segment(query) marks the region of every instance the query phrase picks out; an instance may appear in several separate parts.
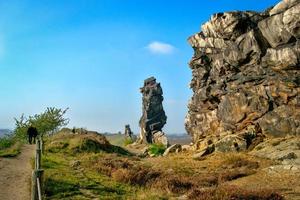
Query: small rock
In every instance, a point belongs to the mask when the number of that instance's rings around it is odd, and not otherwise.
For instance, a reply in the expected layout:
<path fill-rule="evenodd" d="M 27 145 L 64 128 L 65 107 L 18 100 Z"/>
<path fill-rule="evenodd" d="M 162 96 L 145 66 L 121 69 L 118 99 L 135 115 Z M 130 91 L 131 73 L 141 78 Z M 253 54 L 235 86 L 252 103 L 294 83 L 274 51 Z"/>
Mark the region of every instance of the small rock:
<path fill-rule="evenodd" d="M 144 147 L 146 148 L 143 148 L 141 152 L 138 156 L 143 158 L 149 156 L 149 147 Z"/>
<path fill-rule="evenodd" d="M 167 156 L 170 152 L 171 153 L 177 152 L 176 153 L 182 150 L 182 146 L 179 144 L 174 144 L 172 145 L 166 149 L 163 155 L 163 156 Z"/>
<path fill-rule="evenodd" d="M 223 138 L 215 144 L 216 150 L 216 151 L 225 152 L 237 152 L 241 151 L 246 150 L 247 146 L 246 140 L 236 135 L 229 135 Z"/>
<path fill-rule="evenodd" d="M 70 164 L 70 165 L 72 168 L 76 168 L 82 163 L 80 161 L 76 160 L 75 161 L 71 161 Z"/>
<path fill-rule="evenodd" d="M 291 152 L 277 159 L 279 160 L 283 160 L 290 159 L 288 160 L 292 159 L 296 159 L 297 157 L 297 155 L 293 152 Z"/>
<path fill-rule="evenodd" d="M 162 144 L 166 147 L 170 146 L 169 145 L 169 141 L 165 133 L 161 131 L 159 131 L 153 134 L 153 143 L 160 144 Z"/>
<path fill-rule="evenodd" d="M 188 145 L 182 145 L 182 151 L 190 151 L 192 148 L 192 146 Z"/>
<path fill-rule="evenodd" d="M 213 153 L 215 149 L 215 145 L 213 144 L 212 144 L 208 146 L 207 147 L 205 150 L 200 151 L 200 152 L 193 155 L 192 158 L 196 160 L 201 159 L 201 157 L 202 157 L 209 154 Z"/>

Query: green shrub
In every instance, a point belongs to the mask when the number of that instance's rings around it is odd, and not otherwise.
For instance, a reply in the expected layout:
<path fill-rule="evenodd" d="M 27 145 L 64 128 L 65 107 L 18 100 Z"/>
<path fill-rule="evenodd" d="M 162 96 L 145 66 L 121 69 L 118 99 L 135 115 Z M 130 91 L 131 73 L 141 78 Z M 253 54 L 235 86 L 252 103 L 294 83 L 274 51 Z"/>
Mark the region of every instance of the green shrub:
<path fill-rule="evenodd" d="M 126 146 L 133 143 L 134 141 L 133 142 L 132 138 L 128 137 L 126 137 L 124 141 L 124 146 Z"/>
<path fill-rule="evenodd" d="M 149 153 L 154 155 L 157 156 L 162 155 L 166 149 L 166 147 L 162 144 L 151 144 L 149 148 Z"/>
<path fill-rule="evenodd" d="M 0 157 L 14 157 L 18 155 L 21 151 L 21 145 L 23 145 L 19 142 L 14 142 L 13 145 L 10 146 L 10 147 L 0 150 Z"/>
<path fill-rule="evenodd" d="M 11 147 L 15 142 L 15 141 L 12 135 L 5 135 L 5 136 L 0 138 L 0 150 L 1 150 Z"/>

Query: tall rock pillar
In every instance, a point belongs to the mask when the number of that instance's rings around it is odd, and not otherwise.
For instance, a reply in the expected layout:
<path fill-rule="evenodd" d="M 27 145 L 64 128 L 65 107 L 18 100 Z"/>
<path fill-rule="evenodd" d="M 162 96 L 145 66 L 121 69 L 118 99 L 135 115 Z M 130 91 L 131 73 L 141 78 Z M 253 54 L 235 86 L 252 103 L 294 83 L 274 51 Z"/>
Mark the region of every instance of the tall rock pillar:
<path fill-rule="evenodd" d="M 166 123 L 167 117 L 165 114 L 162 103 L 163 101 L 163 92 L 159 82 L 157 84 L 155 77 L 151 77 L 144 80 L 144 85 L 140 88 L 140 92 L 141 92 L 143 96 L 142 99 L 142 116 L 139 122 L 139 125 L 141 129 L 140 136 L 140 142 L 147 143 L 156 143 L 154 136 L 154 135 L 158 133 L 162 133 L 161 131 L 163 127 Z M 161 135 L 165 135 L 163 134 L 158 134 Z"/>

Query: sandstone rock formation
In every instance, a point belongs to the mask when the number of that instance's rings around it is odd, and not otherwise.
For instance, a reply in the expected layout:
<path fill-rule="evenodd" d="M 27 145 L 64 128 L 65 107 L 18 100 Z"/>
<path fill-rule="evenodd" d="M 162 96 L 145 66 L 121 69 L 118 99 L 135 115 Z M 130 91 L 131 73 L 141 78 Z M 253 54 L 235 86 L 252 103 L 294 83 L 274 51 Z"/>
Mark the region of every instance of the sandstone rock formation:
<path fill-rule="evenodd" d="M 238 11 L 214 14 L 209 21 L 202 25 L 202 31 L 190 37 L 188 41 L 195 51 L 190 63 L 193 77 L 190 86 L 194 93 L 189 103 L 185 126 L 188 133 L 192 136 L 194 143 L 208 142 L 208 137 L 215 144 L 230 143 L 230 148 L 243 149 L 248 148 L 252 141 L 259 135 L 269 137 L 280 137 L 288 135 L 300 135 L 300 4 L 300 0 L 284 0 L 277 5 L 261 13 L 249 11 L 242 12 Z M 237 135 L 235 138 L 231 138 L 232 134 Z"/>
<path fill-rule="evenodd" d="M 125 138 L 128 138 L 133 139 L 133 132 L 132 132 L 129 124 L 127 125 L 125 125 L 125 133 L 124 131 Z"/>
<path fill-rule="evenodd" d="M 149 143 L 162 143 L 167 146 L 168 142 L 165 134 L 161 131 L 163 127 L 166 123 L 167 118 L 164 111 L 162 103 L 163 99 L 163 92 L 159 82 L 158 84 L 153 76 L 144 81 L 144 86 L 140 90 L 143 96 L 143 102 L 142 111 L 143 113 L 139 123 L 141 129 L 140 136 L 140 142 Z"/>
<path fill-rule="evenodd" d="M 269 139 L 262 143 L 256 146 L 250 153 L 251 154 L 259 157 L 271 159 L 271 160 L 275 160 L 277 165 L 269 167 L 270 170 L 279 170 L 283 169 L 288 170 L 300 170 L 300 137 L 287 137 L 285 138 L 273 138 Z"/>

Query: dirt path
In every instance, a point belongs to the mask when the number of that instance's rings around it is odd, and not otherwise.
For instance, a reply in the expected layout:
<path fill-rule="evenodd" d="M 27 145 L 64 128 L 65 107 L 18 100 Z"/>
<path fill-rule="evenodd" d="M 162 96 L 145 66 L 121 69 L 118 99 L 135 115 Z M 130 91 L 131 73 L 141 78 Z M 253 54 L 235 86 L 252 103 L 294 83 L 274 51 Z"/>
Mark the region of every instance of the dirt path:
<path fill-rule="evenodd" d="M 21 154 L 14 158 L 0 158 L 0 200 L 30 200 L 30 182 L 31 178 L 32 170 L 30 163 L 31 158 L 34 154 L 35 145 L 24 145 L 21 150 Z"/>

